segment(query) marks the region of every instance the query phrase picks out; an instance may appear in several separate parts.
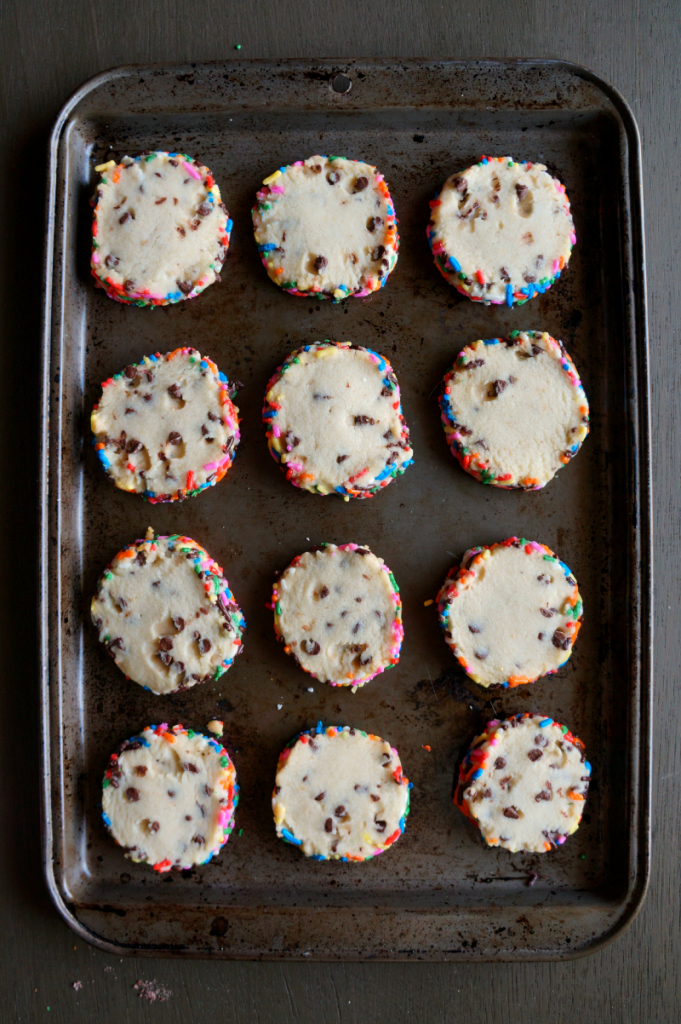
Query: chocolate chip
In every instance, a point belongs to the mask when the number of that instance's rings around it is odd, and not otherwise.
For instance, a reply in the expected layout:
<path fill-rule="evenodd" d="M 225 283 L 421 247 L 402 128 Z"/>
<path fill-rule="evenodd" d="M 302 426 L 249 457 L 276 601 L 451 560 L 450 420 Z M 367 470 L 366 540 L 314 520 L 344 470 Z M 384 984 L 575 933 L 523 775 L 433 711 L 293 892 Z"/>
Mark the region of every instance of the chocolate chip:
<path fill-rule="evenodd" d="M 497 757 L 495 761 L 494 768 L 500 770 L 506 766 L 506 759 L 502 757 Z"/>
<path fill-rule="evenodd" d="M 154 834 L 158 832 L 160 828 L 160 824 L 158 821 L 154 821 L 150 823 L 149 827 L 149 831 Z"/>
<path fill-rule="evenodd" d="M 500 273 L 502 280 L 506 283 L 510 283 L 511 279 L 510 275 L 508 271 L 505 267 L 500 268 Z"/>
<path fill-rule="evenodd" d="M 321 650 L 319 643 L 311 639 L 304 639 L 301 643 L 301 649 L 309 655 L 318 655 Z"/>
<path fill-rule="evenodd" d="M 117 267 L 120 263 L 120 259 L 112 254 L 109 254 L 105 259 L 105 265 L 110 268 Z"/>
<path fill-rule="evenodd" d="M 336 460 L 338 464 L 342 463 L 344 461 L 348 458 L 349 458 L 349 455 L 339 455 Z"/>
<path fill-rule="evenodd" d="M 353 635 L 357 634 L 360 628 L 360 622 L 357 622 L 352 631 Z"/>
<path fill-rule="evenodd" d="M 497 397 L 505 390 L 507 386 L 507 382 L 504 380 L 496 380 L 491 383 L 493 384 L 489 393 L 489 397 Z"/>
<path fill-rule="evenodd" d="M 182 436 L 177 432 L 171 432 L 168 437 L 167 443 L 174 445 L 178 445 L 182 443 Z"/>
<path fill-rule="evenodd" d="M 484 651 L 475 651 L 475 656 L 477 659 L 482 661 L 486 659 L 488 655 L 488 653 Z"/>
<path fill-rule="evenodd" d="M 341 179 L 341 175 L 339 171 L 332 171 L 327 174 L 327 181 L 330 185 L 334 185 Z"/>
<path fill-rule="evenodd" d="M 328 259 L 322 255 L 318 255 L 314 261 L 314 268 L 318 273 L 328 265 Z"/>
<path fill-rule="evenodd" d="M 163 197 L 155 201 L 155 205 L 160 205 L 166 202 L 167 197 Z"/>
<path fill-rule="evenodd" d="M 135 787 L 130 787 L 125 790 L 125 795 L 129 802 L 135 802 L 139 801 L 140 797 L 140 793 Z"/>
<path fill-rule="evenodd" d="M 147 555 L 145 551 L 141 550 L 137 554 L 135 560 L 140 566 L 144 566 L 147 560 Z"/>
<path fill-rule="evenodd" d="M 464 177 L 458 177 L 453 180 L 452 184 L 455 190 L 460 193 L 465 193 L 467 190 L 467 179 Z"/>
<path fill-rule="evenodd" d="M 538 640 L 541 641 L 544 639 L 545 634 L 542 632 L 541 631 L 538 635 Z"/>
<path fill-rule="evenodd" d="M 132 365 L 127 365 L 124 370 L 124 374 L 126 378 L 131 380 L 135 378 L 138 372 L 136 367 Z"/>
<path fill-rule="evenodd" d="M 173 384 L 167 388 L 168 393 L 174 398 L 178 400 L 182 400 L 182 393 L 179 384 Z M 171 434 L 170 436 L 175 436 Z"/>
<path fill-rule="evenodd" d="M 354 424 L 357 425 L 366 425 L 364 424 L 374 425 L 376 421 L 372 418 L 366 415 L 354 415 Z"/>
<path fill-rule="evenodd" d="M 331 833 L 333 829 L 333 823 L 332 818 L 326 818 L 324 825 L 324 829 L 326 833 Z"/>
<path fill-rule="evenodd" d="M 554 632 L 552 639 L 552 643 L 557 649 L 568 650 L 571 645 L 571 638 L 559 629 Z"/>
<path fill-rule="evenodd" d="M 373 802 L 377 802 L 381 799 L 380 798 L 378 795 L 370 794 L 370 797 Z"/>
<path fill-rule="evenodd" d="M 539 609 L 541 613 L 544 617 L 549 618 L 553 617 L 554 612 L 551 610 L 543 607 Z"/>
<path fill-rule="evenodd" d="M 164 666 L 169 667 L 173 662 L 173 657 L 166 651 L 162 650 L 158 652 L 158 656 Z"/>
<path fill-rule="evenodd" d="M 531 275 L 527 273 L 523 275 L 523 278 L 526 283 L 533 283 L 537 280 L 536 276 Z"/>
<path fill-rule="evenodd" d="M 320 592 L 320 599 L 322 599 L 328 596 L 330 592 L 328 587 L 327 586 L 323 586 L 322 590 Z"/>
<path fill-rule="evenodd" d="M 317 795 L 314 799 L 318 802 L 322 800 L 325 796 L 325 791 L 323 791 Z"/>
<path fill-rule="evenodd" d="M 169 791 L 171 790 L 167 791 L 167 795 L 171 798 L 174 798 L 176 795 L 175 791 Z"/>
<path fill-rule="evenodd" d="M 481 628 L 477 626 L 469 624 L 468 628 L 471 633 L 476 634 L 480 633 L 481 632 Z"/>
<path fill-rule="evenodd" d="M 337 817 L 342 817 L 345 813 L 345 808 L 342 804 L 335 808 L 334 815 Z"/>
<path fill-rule="evenodd" d="M 199 768 L 194 764 L 190 762 L 186 762 L 182 764 L 183 770 L 193 773 L 199 773 Z"/>
<path fill-rule="evenodd" d="M 505 817 L 513 819 L 519 819 L 519 814 L 515 807 L 511 806 L 511 807 L 504 808 L 503 813 Z"/>
<path fill-rule="evenodd" d="M 125 212 L 119 219 L 119 224 L 122 224 L 121 225 L 125 223 L 129 220 L 131 216 L 130 212 Z"/>
<path fill-rule="evenodd" d="M 135 439 L 130 439 L 126 446 L 126 450 L 129 454 L 133 454 L 137 453 L 143 449 L 143 444 L 139 441 Z"/>
<path fill-rule="evenodd" d="M 135 291 L 136 285 L 133 279 L 126 279 L 123 283 L 123 288 L 126 294 L 130 294 Z"/>
<path fill-rule="evenodd" d="M 519 201 L 523 200 L 528 191 L 528 186 L 521 184 L 516 184 L 515 188 Z"/>
<path fill-rule="evenodd" d="M 212 210 L 212 206 L 209 202 L 205 201 L 197 207 L 197 212 L 200 217 L 206 217 L 211 214 Z"/>
<path fill-rule="evenodd" d="M 159 639 L 159 648 L 163 651 L 169 651 L 173 649 L 173 640 L 168 636 L 164 636 Z"/>
<path fill-rule="evenodd" d="M 537 748 L 534 748 L 528 752 L 528 757 L 533 763 L 539 759 L 543 756 L 543 751 Z"/>
<path fill-rule="evenodd" d="M 376 262 L 382 259 L 385 254 L 386 250 L 383 245 L 378 245 L 372 250 L 371 257 L 372 261 Z"/>
<path fill-rule="evenodd" d="M 185 295 L 187 295 L 193 290 L 194 286 L 192 283 L 184 281 L 177 280 L 176 282 L 177 286 L 181 292 Z"/>
<path fill-rule="evenodd" d="M 372 234 L 378 226 L 382 223 L 382 217 L 373 217 L 368 220 L 367 225 L 367 230 Z"/>
<path fill-rule="evenodd" d="M 538 802 L 543 801 L 547 801 L 551 800 L 552 794 L 547 790 L 543 790 L 535 795 L 535 801 Z"/>
<path fill-rule="evenodd" d="M 379 820 L 375 819 L 375 823 L 376 831 L 380 832 L 384 832 L 387 826 L 387 822 L 384 820 Z"/>
<path fill-rule="evenodd" d="M 361 176 L 356 179 L 354 187 L 354 192 L 357 193 L 365 190 L 368 186 L 369 182 L 368 178 L 364 176 Z"/>
<path fill-rule="evenodd" d="M 475 359 L 465 364 L 464 369 L 473 369 L 483 365 L 485 361 L 482 359 Z M 471 433 L 471 431 L 468 432 Z"/>
<path fill-rule="evenodd" d="M 139 765 L 134 767 L 134 773 L 139 777 L 144 777 L 148 770 L 146 766 L 142 765 Z"/>
<path fill-rule="evenodd" d="M 196 834 L 192 839 L 192 842 L 198 845 L 203 845 L 205 841 L 204 837 L 200 835 Z"/>
<path fill-rule="evenodd" d="M 198 643 L 199 650 L 201 654 L 206 654 L 212 649 L 212 644 L 210 640 L 206 638 L 202 638 Z"/>
<path fill-rule="evenodd" d="M 160 451 L 157 454 L 158 459 L 161 461 L 168 461 L 167 457 L 164 452 Z"/>

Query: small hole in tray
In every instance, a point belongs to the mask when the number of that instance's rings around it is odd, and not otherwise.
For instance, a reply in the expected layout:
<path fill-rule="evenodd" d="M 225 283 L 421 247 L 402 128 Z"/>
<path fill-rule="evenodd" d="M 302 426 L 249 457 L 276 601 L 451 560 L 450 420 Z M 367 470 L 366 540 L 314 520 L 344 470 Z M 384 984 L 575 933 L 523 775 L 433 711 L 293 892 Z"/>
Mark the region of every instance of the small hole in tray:
<path fill-rule="evenodd" d="M 334 91 L 341 94 L 348 93 L 352 87 L 352 80 L 342 74 L 337 74 L 331 83 Z"/>

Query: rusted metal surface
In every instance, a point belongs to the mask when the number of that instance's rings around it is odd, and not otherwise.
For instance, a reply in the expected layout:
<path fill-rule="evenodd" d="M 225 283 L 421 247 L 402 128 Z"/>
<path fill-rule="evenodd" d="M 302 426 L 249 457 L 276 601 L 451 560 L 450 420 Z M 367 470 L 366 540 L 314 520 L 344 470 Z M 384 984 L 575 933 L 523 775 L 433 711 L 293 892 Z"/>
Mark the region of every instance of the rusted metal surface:
<path fill-rule="evenodd" d="M 560 62 L 293 62 L 121 68 L 86 84 L 63 111 L 53 134 L 46 278 L 44 485 L 42 551 L 44 850 L 47 883 L 62 914 L 81 935 L 110 950 L 187 955 L 337 959 L 552 959 L 590 952 L 626 926 L 644 897 L 649 864 L 650 548 L 647 376 L 639 157 L 636 127 L 620 97 L 588 72 Z M 436 402 L 439 381 L 459 349 L 472 340 L 504 335 L 513 328 L 544 329 L 566 342 L 591 402 L 592 430 L 579 456 L 539 493 L 505 492 L 482 486 L 458 468 L 447 449 Z M 417 462 L 374 500 L 349 503 L 292 489 L 268 454 L 259 409 L 267 377 L 292 348 L 323 338 L 351 341 L 384 352 L 396 368 Z M 152 148 L 181 149 L 206 161 L 220 185 L 235 226 L 223 280 L 195 300 L 153 311 L 119 306 L 94 289 L 88 274 L 90 209 L 95 162 Z M 121 546 L 144 533 L 150 523 L 157 532 L 194 535 L 221 565 L 248 620 L 244 652 L 219 683 L 160 698 L 127 681 L 98 644 L 87 610 L 98 572 Z M 88 419 L 101 380 L 144 354 L 190 343 L 245 385 L 238 395 L 243 438 L 228 478 L 196 499 L 155 507 L 113 488 L 91 448 Z M 265 277 L 252 237 L 249 208 L 261 179 L 278 166 L 318 152 L 362 157 L 384 172 L 395 202 L 402 241 L 398 266 L 382 292 L 336 306 L 284 295 Z M 572 201 L 578 240 L 569 269 L 553 289 L 519 309 L 479 306 L 456 294 L 435 271 L 427 244 L 428 201 L 447 175 L 477 159 L 481 152 L 544 162 L 560 176 Z M 557 675 L 501 694 L 482 691 L 465 678 L 443 641 L 429 600 L 465 548 L 516 533 L 549 544 L 574 571 L 585 601 L 585 620 L 573 657 Z M 219 857 L 202 869 L 162 877 L 125 859 L 100 825 L 100 782 L 109 752 L 148 722 L 177 721 L 200 730 L 215 717 L 222 719 L 242 787 L 235 832 Z M 364 865 L 310 862 L 275 838 L 269 796 L 279 750 L 291 735 L 319 721 L 367 728 L 395 744 L 414 787 L 406 833 L 389 853 Z M 298 669 L 277 645 L 266 603 L 273 574 L 306 548 L 322 541 L 366 543 L 389 563 L 404 599 L 405 642 L 399 665 L 354 695 L 316 683 Z M 486 849 L 450 801 L 454 771 L 470 739 L 487 717 L 535 709 L 568 725 L 585 741 L 594 779 L 582 827 L 562 848 L 546 857 Z"/>

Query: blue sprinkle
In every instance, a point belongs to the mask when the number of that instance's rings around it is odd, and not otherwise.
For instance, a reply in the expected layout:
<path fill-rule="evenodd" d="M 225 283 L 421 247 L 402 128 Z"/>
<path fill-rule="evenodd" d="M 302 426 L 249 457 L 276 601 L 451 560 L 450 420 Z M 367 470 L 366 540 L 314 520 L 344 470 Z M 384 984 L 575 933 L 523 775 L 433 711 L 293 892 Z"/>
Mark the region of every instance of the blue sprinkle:
<path fill-rule="evenodd" d="M 585 770 L 590 774 L 591 772 L 591 766 L 589 762 L 585 762 L 584 765 Z"/>
<path fill-rule="evenodd" d="M 219 380 L 224 383 L 228 383 L 228 379 L 224 373 L 220 371 L 218 373 Z"/>
<path fill-rule="evenodd" d="M 540 721 L 539 726 L 543 728 L 548 726 L 552 724 L 553 720 L 549 718 L 547 718 Z"/>
<path fill-rule="evenodd" d="M 111 826 L 111 821 L 109 817 L 103 812 L 102 815 L 103 820 L 106 826 L 109 827 Z"/>
<path fill-rule="evenodd" d="M 401 832 L 403 832 L 405 828 L 405 819 L 406 818 L 402 817 L 399 822 L 398 826 Z"/>
<path fill-rule="evenodd" d="M 511 284 L 506 284 L 506 303 L 508 307 L 512 307 L 513 303 L 513 289 Z"/>
<path fill-rule="evenodd" d="M 309 858 L 314 860 L 321 861 L 326 860 L 326 858 L 322 855 L 318 854 L 314 854 Z"/>
<path fill-rule="evenodd" d="M 321 720 L 317 723 L 316 731 L 318 735 L 319 734 L 323 732 L 324 730 L 323 724 Z"/>
<path fill-rule="evenodd" d="M 347 493 L 346 489 L 342 486 L 339 486 L 335 487 L 336 492 L 343 495 L 347 494 Z"/>
<path fill-rule="evenodd" d="M 302 845 L 302 840 L 296 838 L 290 831 L 286 829 L 282 829 L 281 836 L 288 842 L 294 845 L 298 846 Z"/>
<path fill-rule="evenodd" d="M 555 280 L 559 279 L 561 275 L 561 271 L 559 270 L 554 276 L 554 280 Z"/>
<path fill-rule="evenodd" d="M 571 572 L 568 566 L 563 562 L 559 560 L 558 559 L 558 563 L 563 570 L 566 575 L 571 575 Z"/>
<path fill-rule="evenodd" d="M 485 165 L 489 162 L 487 158 L 484 158 L 482 161 L 483 165 Z"/>
<path fill-rule="evenodd" d="M 492 339 L 483 341 L 486 346 L 497 345 L 501 342 L 499 338 L 496 338 Z"/>
<path fill-rule="evenodd" d="M 475 780 L 479 778 L 483 775 L 483 771 L 481 768 L 477 768 L 472 774 L 471 779 Z"/>
<path fill-rule="evenodd" d="M 226 226 L 226 230 L 228 233 L 232 231 L 233 225 L 233 220 L 229 219 Z"/>
<path fill-rule="evenodd" d="M 453 256 L 449 256 L 449 263 L 456 272 L 461 272 L 461 265 Z"/>
<path fill-rule="evenodd" d="M 267 252 L 276 249 L 277 247 L 275 243 L 266 243 L 268 244 L 258 245 L 258 252 Z"/>
<path fill-rule="evenodd" d="M 411 782 L 409 782 L 408 787 L 408 789 L 412 789 L 413 787 L 413 783 Z"/>
<path fill-rule="evenodd" d="M 152 354 L 146 357 L 155 362 L 159 360 L 158 359 L 159 357 L 154 354 Z"/>
<path fill-rule="evenodd" d="M 534 292 L 534 285 L 531 283 L 529 283 L 526 292 L 528 299 L 532 299 Z"/>
<path fill-rule="evenodd" d="M 502 688 L 508 688 L 509 684 L 507 681 L 501 683 Z"/>
<path fill-rule="evenodd" d="M 263 415 L 263 419 L 266 419 L 275 418 L 277 414 L 277 410 L 270 410 L 272 411 L 265 412 L 261 415 Z"/>
<path fill-rule="evenodd" d="M 286 173 L 287 169 L 286 165 L 279 168 L 282 174 Z"/>

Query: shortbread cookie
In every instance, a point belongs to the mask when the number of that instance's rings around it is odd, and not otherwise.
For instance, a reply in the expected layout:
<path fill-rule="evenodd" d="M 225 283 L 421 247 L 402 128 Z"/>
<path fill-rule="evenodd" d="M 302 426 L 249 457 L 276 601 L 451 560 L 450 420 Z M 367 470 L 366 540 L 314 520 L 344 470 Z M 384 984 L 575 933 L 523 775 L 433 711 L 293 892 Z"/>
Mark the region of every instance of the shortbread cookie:
<path fill-rule="evenodd" d="M 395 842 L 404 830 L 409 807 L 409 792 L 411 785 L 403 773 L 398 753 L 388 742 L 374 735 L 346 726 L 324 728 L 321 721 L 317 727 L 299 735 L 285 748 L 279 758 L 272 801 L 276 829 L 279 837 L 300 848 L 306 856 L 319 860 L 365 861 L 381 853 Z"/>
<path fill-rule="evenodd" d="M 149 726 L 141 733 L 124 742 L 110 759 L 103 781 L 102 805 L 104 823 L 116 842 L 126 850 L 126 856 L 136 862 L 150 863 L 157 872 L 186 869 L 209 862 L 226 842 L 233 828 L 233 820 L 239 792 L 234 766 L 226 750 L 213 739 L 179 725 L 170 728 L 164 723 L 155 727 Z"/>
<path fill-rule="evenodd" d="M 431 217 L 427 232 L 436 265 L 447 281 L 463 294 L 476 301 L 499 304 L 521 304 L 551 287 L 567 264 L 576 238 L 569 202 L 563 185 L 540 164 L 514 162 L 510 157 L 482 157 L 479 163 L 451 176 L 431 205 Z"/>
<path fill-rule="evenodd" d="M 275 615 L 275 631 L 285 649 L 304 670 L 321 681 L 336 686 L 350 686 L 354 690 L 398 662 L 403 637 L 402 604 L 394 577 L 384 562 L 367 548 L 352 543 L 338 546 L 328 543 L 296 557 L 273 586 L 272 604 Z"/>
<path fill-rule="evenodd" d="M 539 714 L 523 713 L 502 721 L 496 719 L 488 722 L 483 733 L 475 739 L 460 767 L 453 803 L 480 829 L 483 840 L 490 846 L 500 846 L 512 852 L 546 852 L 563 844 L 579 827 L 590 782 L 591 766 L 585 759 L 583 742 L 569 732 L 567 727 Z"/>
<path fill-rule="evenodd" d="M 556 672 L 569 658 L 582 621 L 583 606 L 576 581 L 569 568 L 546 546 L 533 541 L 513 537 L 500 543 L 472 549 L 465 554 L 461 566 L 451 570 L 437 597 L 440 623 L 447 643 L 468 675 L 481 686 L 514 687 Z"/>
<path fill-rule="evenodd" d="M 185 154 L 156 151 L 131 158 L 126 156 L 118 165 L 112 160 L 95 168 L 102 176 L 92 203 L 93 207 L 91 270 L 97 284 L 114 300 L 139 306 L 164 305 L 195 297 L 218 278 L 227 252 L 232 224 L 210 171 L 200 161 Z"/>
<path fill-rule="evenodd" d="M 290 294 L 332 299 L 337 302 L 351 296 L 364 297 L 384 286 L 396 263 L 399 242 L 394 206 L 383 176 L 370 164 L 341 157 L 314 156 L 282 168 L 265 178 L 252 211 L 256 243 L 269 278 Z"/>
<path fill-rule="evenodd" d="M 137 541 L 120 551 L 98 581 L 96 594 L 91 603 L 91 614 L 100 639 L 125 675 L 156 694 L 165 694 L 185 690 L 198 683 L 220 679 L 242 648 L 241 638 L 245 622 L 220 568 L 194 539 L 178 535 L 155 537 L 150 529 L 145 540 Z"/>
<path fill-rule="evenodd" d="M 538 489 L 546 485 L 560 468 L 575 456 L 589 431 L 589 409 L 587 399 L 573 363 L 562 344 L 543 332 L 514 330 L 507 338 L 476 342 L 465 347 L 444 379 L 440 400 L 441 418 L 450 448 L 465 470 L 481 482 L 504 488 Z"/>
<path fill-rule="evenodd" d="M 239 384 L 230 384 L 214 363 L 192 348 L 181 348 L 162 356 L 158 354 L 146 356 L 137 364 L 132 364 L 102 383 L 102 396 L 92 412 L 91 423 L 96 451 L 104 469 L 119 488 L 141 494 L 152 503 L 173 501 L 197 494 L 221 480 L 231 465 L 240 438 L 238 412 L 231 399 Z"/>
<path fill-rule="evenodd" d="M 294 485 L 319 494 L 339 493 L 344 499 L 372 497 L 399 475 L 414 461 L 408 431 L 400 404 L 400 389 L 390 363 L 376 352 L 355 345 L 325 341 L 308 345 L 290 354 L 269 381 L 263 411 L 270 452 Z"/>

